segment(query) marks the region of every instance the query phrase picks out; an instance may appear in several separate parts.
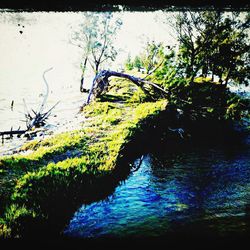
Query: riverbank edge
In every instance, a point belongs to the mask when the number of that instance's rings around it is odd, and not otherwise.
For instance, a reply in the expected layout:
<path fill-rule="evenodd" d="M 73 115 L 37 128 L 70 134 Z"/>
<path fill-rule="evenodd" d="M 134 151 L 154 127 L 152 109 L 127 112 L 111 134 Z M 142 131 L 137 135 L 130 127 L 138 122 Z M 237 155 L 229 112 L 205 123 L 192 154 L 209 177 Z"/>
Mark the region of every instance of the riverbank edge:
<path fill-rule="evenodd" d="M 143 93 L 139 90 L 134 90 L 133 85 L 126 84 L 123 88 L 115 89 L 115 95 L 107 95 L 85 107 L 82 115 L 86 117 L 82 129 L 59 134 L 50 138 L 41 141 L 35 140 L 24 145 L 21 149 L 22 154 L 0 158 L 0 168 L 3 175 L 11 179 L 6 183 L 12 183 L 5 197 L 3 209 L 4 214 L 0 220 L 0 237 L 5 238 L 11 237 L 34 238 L 40 237 L 51 238 L 62 237 L 63 229 L 70 220 L 72 215 L 81 205 L 104 199 L 129 175 L 132 167 L 131 163 L 144 152 L 149 144 L 151 148 L 155 145 L 159 144 L 162 138 L 174 142 L 178 140 L 184 141 L 189 140 L 189 136 L 200 141 L 213 140 L 219 135 L 230 141 L 238 137 L 238 133 L 232 134 L 233 129 L 231 121 L 221 121 L 204 118 L 191 121 L 189 113 L 179 111 L 166 100 L 160 100 L 152 102 L 143 101 Z M 181 127 L 185 130 L 184 139 L 179 132 Z"/>
<path fill-rule="evenodd" d="M 26 156 L 8 157 L 1 158 L 1 167 L 6 163 L 12 162 L 11 168 L 20 167 L 18 162 L 25 163 L 28 171 L 19 176 L 6 204 L 7 204 L 4 215 L 1 220 L 1 237 L 5 238 L 12 237 L 31 237 L 41 232 L 45 233 L 48 237 L 57 235 L 66 221 L 69 221 L 70 217 L 79 206 L 83 203 L 87 204 L 96 200 L 104 199 L 129 173 L 131 166 L 127 163 L 141 150 L 135 149 L 145 143 L 151 141 L 145 135 L 149 130 L 154 131 L 155 138 L 162 133 L 163 124 L 160 125 L 160 119 L 164 124 L 167 105 L 167 100 L 161 100 L 156 102 L 124 105 L 120 110 L 121 105 L 108 102 L 96 102 L 89 106 L 84 112 L 87 117 L 93 119 L 89 124 L 93 125 L 94 120 L 98 121 L 105 116 L 107 124 L 96 122 L 96 126 L 105 126 L 98 132 L 91 126 L 87 126 L 80 131 L 73 132 L 74 136 L 79 133 L 83 136 L 78 140 L 79 145 L 73 143 L 73 147 L 77 148 L 81 147 L 89 152 L 82 153 L 81 157 L 75 157 L 54 163 L 49 162 L 45 166 L 41 160 L 43 156 L 52 158 L 56 151 L 49 154 L 44 153 L 38 157 L 37 151 L 41 150 L 41 145 L 45 145 L 54 139 L 49 139 L 42 143 L 32 142 L 24 146 L 25 150 L 36 149 Z M 108 136 L 105 128 L 112 128 L 113 136 Z M 32 172 L 28 166 L 30 162 L 30 166 L 41 164 Z M 123 114 L 124 121 L 119 117 L 117 113 Z M 90 136 L 95 134 L 95 138 Z"/>

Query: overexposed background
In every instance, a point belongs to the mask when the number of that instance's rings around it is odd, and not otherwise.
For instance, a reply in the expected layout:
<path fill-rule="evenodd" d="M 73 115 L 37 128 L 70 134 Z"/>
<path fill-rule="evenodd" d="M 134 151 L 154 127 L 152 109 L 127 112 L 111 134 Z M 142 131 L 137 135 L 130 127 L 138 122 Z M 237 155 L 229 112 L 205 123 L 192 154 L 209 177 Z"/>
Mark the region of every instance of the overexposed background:
<path fill-rule="evenodd" d="M 81 49 L 69 43 L 69 39 L 72 33 L 83 20 L 81 12 L 39 12 L 29 13 L 21 12 L 17 13 L 3 12 L 0 15 L 0 103 L 0 131 L 7 130 L 12 126 L 22 125 L 23 128 L 25 124 L 18 121 L 23 118 L 23 98 L 26 100 L 29 108 L 36 109 L 41 102 L 45 87 L 42 77 L 43 72 L 52 66 L 54 69 L 46 74 L 50 89 L 50 94 L 48 98 L 48 105 L 51 106 L 60 99 L 60 103 L 56 108 L 54 112 L 58 115 L 63 113 L 62 117 L 66 117 L 71 118 L 70 114 L 82 103 L 84 96 L 79 91 L 80 78 L 81 76 L 80 64 L 82 53 Z M 167 26 L 160 23 L 155 19 L 165 18 L 161 11 L 154 12 L 118 12 L 113 14 L 122 18 L 123 24 L 118 32 L 115 42 L 115 46 L 120 50 L 116 60 L 113 64 L 109 64 L 108 68 L 116 70 L 123 64 L 129 53 L 132 57 L 139 53 L 143 48 L 147 39 L 158 41 L 163 41 L 167 44 L 173 43 L 174 41 L 167 31 Z M 87 85 L 91 84 L 93 73 L 90 71 L 85 82 Z M 10 112 L 10 104 L 14 99 L 14 110 Z"/>

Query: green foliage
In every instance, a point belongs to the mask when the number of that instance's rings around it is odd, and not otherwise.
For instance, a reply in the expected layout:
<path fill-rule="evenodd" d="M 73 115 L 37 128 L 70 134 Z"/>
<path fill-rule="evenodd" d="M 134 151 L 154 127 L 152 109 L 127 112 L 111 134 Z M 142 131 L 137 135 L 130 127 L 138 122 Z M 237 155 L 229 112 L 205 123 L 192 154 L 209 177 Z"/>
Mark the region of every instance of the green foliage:
<path fill-rule="evenodd" d="M 131 56 L 132 55 L 128 54 L 128 57 L 125 62 L 125 68 L 128 70 L 132 70 L 134 67 L 134 65 L 132 61 Z"/>
<path fill-rule="evenodd" d="M 8 207 L 5 213 L 5 220 L 6 224 L 12 225 L 10 224 L 16 223 L 14 222 L 22 216 L 24 216 L 31 215 L 33 217 L 35 216 L 35 212 L 33 211 L 28 210 L 25 206 L 18 206 L 17 204 L 13 204 L 9 207 Z"/>
<path fill-rule="evenodd" d="M 149 74 L 152 71 L 164 61 L 165 57 L 165 48 L 162 43 L 158 43 L 158 44 L 154 41 L 148 42 L 150 41 L 147 41 L 144 49 L 140 54 L 136 55 L 134 59 L 132 61 L 130 54 L 129 54 L 127 59 L 125 63 L 125 67 L 127 70 L 131 70 L 135 68 L 139 71 L 141 69 L 145 69 L 145 73 Z"/>
<path fill-rule="evenodd" d="M 170 94 L 168 98 L 169 102 L 179 108 L 182 109 L 192 117 L 191 119 L 207 119 L 209 122 L 209 119 L 218 120 L 236 120 L 240 121 L 242 118 L 247 116 L 250 104 L 249 100 L 243 99 L 239 96 L 235 94 L 230 92 L 225 86 L 212 82 L 207 79 L 203 79 L 199 78 L 198 80 L 192 83 L 184 79 L 177 79 L 170 84 L 166 85 L 166 89 L 168 90 Z"/>
<path fill-rule="evenodd" d="M 99 103 L 94 103 L 89 106 L 94 110 L 97 108 L 99 115 L 95 112 L 88 113 L 88 116 L 93 118 L 95 120 L 101 120 L 102 126 L 99 126 L 95 132 L 95 141 L 89 141 L 88 146 L 81 157 L 69 159 L 56 163 L 50 163 L 37 171 L 29 172 L 19 179 L 16 185 L 15 190 L 12 196 L 12 201 L 27 204 L 35 204 L 38 206 L 44 199 L 48 198 L 52 195 L 47 190 L 52 190 L 55 192 L 63 187 L 68 187 L 76 179 L 82 178 L 86 176 L 94 174 L 96 175 L 101 172 L 108 172 L 115 168 L 121 148 L 135 135 L 136 131 L 139 127 L 138 124 L 143 120 L 153 115 L 158 115 L 159 111 L 163 110 L 166 105 L 166 101 L 161 101 L 154 103 L 143 103 L 136 107 L 133 113 L 123 113 L 124 111 L 114 107 L 107 111 L 107 107 L 108 103 L 102 103 L 104 113 L 100 112 L 101 107 Z M 118 115 L 120 115 L 120 119 L 125 116 L 127 120 L 116 122 L 116 126 L 114 126 L 114 121 L 118 119 Z M 132 112 L 131 107 L 129 112 Z"/>
<path fill-rule="evenodd" d="M 178 36 L 179 41 L 178 68 L 185 78 L 189 78 L 191 82 L 200 73 L 204 78 L 208 75 L 212 75 L 212 81 L 214 76 L 218 76 L 221 83 L 223 82 L 227 84 L 229 80 L 242 84 L 246 84 L 250 78 L 249 71 L 250 50 L 249 39 L 249 16 L 245 16 L 245 20 L 236 12 L 229 13 L 218 11 L 207 11 L 195 12 L 187 11 L 179 14 L 174 25 Z"/>
<path fill-rule="evenodd" d="M 20 206 L 20 205 L 12 203 L 6 210 L 4 216 L 4 218 L 0 218 L 0 238 L 8 238 L 12 236 L 14 234 L 16 238 L 19 238 L 22 230 L 22 222 L 28 219 L 29 218 L 35 218 L 36 216 L 36 212 L 31 209 L 26 209 L 28 208 L 23 205 Z M 12 232 L 14 231 L 15 233 Z"/>
<path fill-rule="evenodd" d="M 133 66 L 139 70 L 141 68 L 142 68 L 143 63 L 142 62 L 141 58 L 138 56 L 136 56 L 133 63 Z"/>
<path fill-rule="evenodd" d="M 144 50 L 141 54 L 140 59 L 141 57 L 142 67 L 146 69 L 146 73 L 148 74 L 149 73 L 158 65 L 163 62 L 164 58 L 164 47 L 162 43 L 158 43 L 158 44 L 154 41 L 149 42 L 148 40 L 147 42 Z"/>
<path fill-rule="evenodd" d="M 65 154 L 69 150 L 74 150 L 78 149 L 80 150 L 84 150 L 86 143 L 87 138 L 86 134 L 82 131 L 73 131 L 69 132 L 65 132 L 46 139 L 42 141 L 35 140 L 27 143 L 22 146 L 21 149 L 23 151 L 31 150 L 30 154 L 24 155 L 10 156 L 2 157 L 0 160 L 0 169 L 13 169 L 13 171 L 21 171 L 25 172 L 31 169 L 38 168 L 44 165 L 52 157 L 56 155 L 61 155 Z"/>
<path fill-rule="evenodd" d="M 129 101 L 129 102 L 134 103 L 141 103 L 145 102 L 148 98 L 148 97 L 142 90 L 138 88 L 136 92 L 135 90 L 134 92 Z"/>
<path fill-rule="evenodd" d="M 153 73 L 151 78 L 157 81 L 160 85 L 165 86 L 172 83 L 174 81 L 178 78 L 178 73 L 175 60 L 175 54 L 173 50 L 171 48 L 169 51 L 164 54 L 164 59 L 162 63 Z"/>
<path fill-rule="evenodd" d="M 114 18 L 113 13 L 109 12 L 97 13 L 99 12 L 85 12 L 83 15 L 84 19 L 78 30 L 74 32 L 71 43 L 80 47 L 83 51 L 83 59 L 84 63 L 81 63 L 82 73 L 83 77 L 87 66 L 87 61 L 96 74 L 100 69 L 100 65 L 101 67 L 105 62 L 114 61 L 117 55 L 117 49 L 114 47 L 113 42 L 117 32 L 120 28 L 122 24 L 121 18 Z"/>
<path fill-rule="evenodd" d="M 2 222 L 0 218 L 0 238 L 9 238 L 11 235 L 11 231 L 10 229 L 2 219 Z"/>

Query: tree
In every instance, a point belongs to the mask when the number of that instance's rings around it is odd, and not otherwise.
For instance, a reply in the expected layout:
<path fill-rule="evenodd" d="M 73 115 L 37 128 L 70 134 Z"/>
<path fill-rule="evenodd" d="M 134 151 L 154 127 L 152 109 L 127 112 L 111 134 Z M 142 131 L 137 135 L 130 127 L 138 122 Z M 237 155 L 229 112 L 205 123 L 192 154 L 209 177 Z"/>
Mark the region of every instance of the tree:
<path fill-rule="evenodd" d="M 174 28 L 177 34 L 180 45 L 179 48 L 179 70 L 192 82 L 199 72 L 204 76 L 211 74 L 213 80 L 214 75 L 218 76 L 220 82 L 227 85 L 229 78 L 241 83 L 245 83 L 249 78 L 249 41 L 248 37 L 249 23 L 249 15 L 245 16 L 244 20 L 239 13 L 225 13 L 218 11 L 210 11 L 196 12 L 186 11 L 178 14 L 175 20 Z"/>
<path fill-rule="evenodd" d="M 142 69 L 142 64 L 143 66 L 140 56 L 137 55 L 137 57 L 136 55 L 133 63 L 134 67 L 138 69 L 139 71 L 141 67 Z"/>
<path fill-rule="evenodd" d="M 157 65 L 163 61 L 164 57 L 164 47 L 162 43 L 158 43 L 158 44 L 154 41 L 149 42 L 148 40 L 144 51 L 141 55 L 142 66 L 146 69 L 146 73 L 149 74 Z"/>
<path fill-rule="evenodd" d="M 154 71 L 152 75 L 152 78 L 156 80 L 157 82 L 163 86 L 165 86 L 172 82 L 175 79 L 179 77 L 177 73 L 176 59 L 176 55 L 173 48 L 169 46 L 166 47 L 169 48 L 165 51 L 164 52 L 162 56 L 162 61 L 156 66 Z"/>
<path fill-rule="evenodd" d="M 120 28 L 122 24 L 121 18 L 114 18 L 112 12 L 96 13 L 90 12 L 92 13 L 86 12 L 84 15 L 84 22 L 80 26 L 80 31 L 74 32 L 70 42 L 75 45 L 81 48 L 83 52 L 83 60 L 81 64 L 82 73 L 81 84 L 81 91 L 83 91 L 83 86 L 84 76 L 87 66 L 88 62 L 96 75 L 100 69 L 100 66 L 105 62 L 114 61 L 117 55 L 117 51 L 113 44 L 114 39 L 117 32 Z"/>
<path fill-rule="evenodd" d="M 139 70 L 140 68 L 144 68 L 145 69 L 147 74 L 150 74 L 157 67 L 165 60 L 165 56 L 164 52 L 165 48 L 163 44 L 164 43 L 157 43 L 154 41 L 147 41 L 143 51 L 139 54 L 135 56 L 134 60 L 132 60 L 130 54 L 129 54 L 127 59 L 125 63 L 125 67 L 129 70 L 136 68 Z"/>
<path fill-rule="evenodd" d="M 186 11 L 179 13 L 176 17 L 176 21 L 174 25 L 174 28 L 177 34 L 178 39 L 179 43 L 179 52 L 178 57 L 179 63 L 178 67 L 184 74 L 186 78 L 190 78 L 191 83 L 193 81 L 197 74 L 202 68 L 206 71 L 206 54 L 208 53 L 203 53 L 210 47 L 214 32 L 214 28 L 220 20 L 221 16 L 220 12 L 214 12 L 212 18 L 208 15 L 207 17 L 206 14 L 208 12 L 197 12 Z M 208 18 L 213 20 L 213 24 L 212 26 Z M 207 25 L 208 22 L 211 25 Z"/>
<path fill-rule="evenodd" d="M 133 65 L 132 58 L 131 60 L 131 56 L 129 53 L 128 56 L 125 62 L 125 68 L 128 70 L 132 70 L 134 66 Z"/>
<path fill-rule="evenodd" d="M 239 13 L 232 13 L 231 16 L 225 17 L 223 21 L 218 28 L 218 32 L 214 35 L 213 42 L 213 51 L 209 59 L 213 69 L 213 74 L 219 75 L 219 81 L 227 85 L 229 78 L 239 83 L 247 83 L 248 79 L 250 79 L 249 74 L 249 65 L 250 67 L 249 53 L 250 47 L 248 38 L 249 36 L 247 31 L 249 23 L 246 18 L 245 20 L 240 19 Z"/>

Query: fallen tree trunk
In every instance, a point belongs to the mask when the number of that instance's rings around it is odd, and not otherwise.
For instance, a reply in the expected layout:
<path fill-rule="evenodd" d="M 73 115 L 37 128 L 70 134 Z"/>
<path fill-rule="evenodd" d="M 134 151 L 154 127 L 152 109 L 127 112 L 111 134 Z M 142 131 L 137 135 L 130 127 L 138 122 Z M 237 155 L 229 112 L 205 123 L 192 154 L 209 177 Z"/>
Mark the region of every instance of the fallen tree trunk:
<path fill-rule="evenodd" d="M 27 130 L 29 129 L 23 130 L 19 130 L 21 129 L 16 130 L 4 131 L 0 132 L 0 136 L 2 136 L 2 142 L 3 144 L 5 139 L 9 139 L 13 138 L 13 135 L 17 135 L 19 138 L 22 134 L 24 137 L 31 138 L 37 135 L 37 133 L 46 131 L 46 130 L 41 128 L 37 128 L 33 130 Z M 9 138 L 4 137 L 5 135 L 9 135 Z"/>
<path fill-rule="evenodd" d="M 114 71 L 104 70 L 103 70 L 95 76 L 91 87 L 89 93 L 87 100 L 85 104 L 89 104 L 92 98 L 100 96 L 107 88 L 109 84 L 109 78 L 113 76 L 115 77 L 119 77 L 127 79 L 131 81 L 136 85 L 142 89 L 147 95 L 152 96 L 152 95 L 149 90 L 145 87 L 145 85 L 149 85 L 156 89 L 162 94 L 166 95 L 169 93 L 168 92 L 156 84 L 147 80 L 137 77 L 127 74 Z"/>
<path fill-rule="evenodd" d="M 13 130 L 9 131 L 6 131 L 0 132 L 0 136 L 8 135 L 12 136 L 10 135 L 18 135 L 23 134 L 28 130 L 16 130 L 12 131 Z"/>
<path fill-rule="evenodd" d="M 12 127 L 10 131 L 4 131 L 0 132 L 0 136 L 2 136 L 2 144 L 4 143 L 5 135 L 9 135 L 11 139 L 12 137 L 13 139 L 13 135 L 20 135 L 25 134 L 27 130 L 20 130 L 20 128 L 17 130 L 12 130 Z"/>

